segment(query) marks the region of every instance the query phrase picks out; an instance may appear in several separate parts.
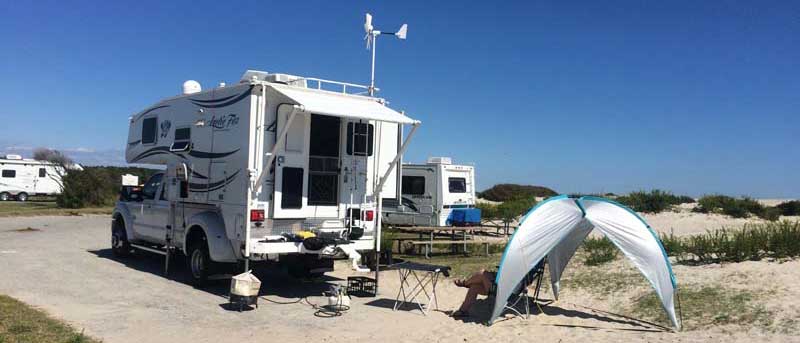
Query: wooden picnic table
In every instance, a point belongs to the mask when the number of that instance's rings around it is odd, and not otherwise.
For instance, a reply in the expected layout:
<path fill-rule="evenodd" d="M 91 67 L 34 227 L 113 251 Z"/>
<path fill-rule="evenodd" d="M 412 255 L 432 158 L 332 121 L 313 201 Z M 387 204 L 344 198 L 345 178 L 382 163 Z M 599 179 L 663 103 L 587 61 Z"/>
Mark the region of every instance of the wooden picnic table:
<path fill-rule="evenodd" d="M 465 226 L 461 227 L 457 226 L 411 226 L 405 227 L 399 226 L 393 228 L 398 230 L 407 232 L 418 233 L 420 242 L 424 239 L 423 236 L 427 234 L 430 248 L 430 250 L 435 242 L 435 236 L 437 232 L 449 233 L 451 237 L 451 240 L 445 242 L 449 243 L 456 240 L 457 233 L 461 233 L 462 240 L 458 242 L 463 244 L 464 251 L 466 252 L 467 241 L 469 237 L 474 236 L 474 231 L 481 231 L 487 229 L 495 229 L 491 227 L 473 226 Z M 402 253 L 402 245 L 403 239 L 399 239 L 398 245 L 399 253 Z M 468 234 L 472 232 L 472 236 Z"/>

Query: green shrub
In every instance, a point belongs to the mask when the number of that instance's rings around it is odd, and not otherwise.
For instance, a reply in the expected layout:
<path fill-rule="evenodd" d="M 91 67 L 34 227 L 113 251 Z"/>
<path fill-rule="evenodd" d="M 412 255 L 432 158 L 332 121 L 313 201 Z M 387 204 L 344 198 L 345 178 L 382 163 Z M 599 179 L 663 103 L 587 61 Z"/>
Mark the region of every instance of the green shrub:
<path fill-rule="evenodd" d="M 488 203 L 478 204 L 478 208 L 481 208 L 481 217 L 488 219 L 499 219 L 506 223 L 514 221 L 520 216 L 528 212 L 538 202 L 533 198 L 521 198 L 509 200 L 497 205 L 487 204 Z"/>
<path fill-rule="evenodd" d="M 780 212 L 781 215 L 786 216 L 800 216 L 800 200 L 794 200 L 790 201 L 784 202 L 776 206 L 776 207 Z"/>
<path fill-rule="evenodd" d="M 59 207 L 66 208 L 100 207 L 113 205 L 118 197 L 121 185 L 121 175 L 126 174 L 131 174 L 139 176 L 140 182 L 144 182 L 156 170 L 141 168 L 107 167 L 85 167 L 84 170 L 71 170 L 62 179 L 64 186 L 63 192 L 56 197 L 56 202 Z"/>
<path fill-rule="evenodd" d="M 746 218 L 751 215 L 764 216 L 765 207 L 757 201 L 749 197 L 735 198 L 723 195 L 707 195 L 700 198 L 698 205 L 694 210 L 702 213 L 719 213 L 731 216 L 735 218 Z M 771 213 L 767 216 L 773 216 Z"/>
<path fill-rule="evenodd" d="M 670 192 L 656 189 L 649 192 L 641 191 L 633 192 L 626 195 L 617 197 L 616 200 L 638 212 L 657 213 L 667 210 L 674 205 L 678 205 L 684 203 L 693 203 L 694 199 L 686 195 L 678 196 L 674 195 Z"/>
<path fill-rule="evenodd" d="M 583 247 L 587 253 L 587 255 L 584 261 L 586 265 L 595 266 L 613 261 L 618 256 L 618 249 L 608 238 L 604 237 L 603 238 L 587 237 L 583 243 Z"/>
<path fill-rule="evenodd" d="M 554 191 L 546 187 L 529 185 L 507 184 L 498 184 L 480 193 L 477 195 L 481 198 L 493 201 L 500 201 L 504 202 L 516 199 L 540 197 L 548 197 L 556 195 L 558 194 Z"/>
<path fill-rule="evenodd" d="M 757 216 L 763 219 L 771 221 L 775 221 L 779 220 L 782 212 L 780 208 L 774 207 L 764 207 L 762 211 L 761 212 L 757 214 Z"/>

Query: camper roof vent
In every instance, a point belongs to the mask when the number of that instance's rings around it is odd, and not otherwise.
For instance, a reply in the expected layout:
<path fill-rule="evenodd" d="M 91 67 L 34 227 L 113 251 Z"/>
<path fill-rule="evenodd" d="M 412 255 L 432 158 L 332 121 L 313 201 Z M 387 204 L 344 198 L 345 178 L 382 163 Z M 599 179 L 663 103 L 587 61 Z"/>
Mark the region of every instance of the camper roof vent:
<path fill-rule="evenodd" d="M 188 80 L 183 83 L 182 88 L 182 93 L 185 95 L 197 93 L 201 91 L 201 87 L 200 83 L 194 80 Z"/>
<path fill-rule="evenodd" d="M 247 82 L 253 80 L 275 83 L 287 84 L 288 85 L 306 88 L 307 86 L 306 78 L 298 76 L 286 74 L 276 73 L 271 74 L 263 71 L 247 70 L 241 78 L 241 82 Z"/>
<path fill-rule="evenodd" d="M 13 154 L 7 154 L 6 156 L 5 154 L 5 159 L 12 160 L 22 160 L 22 156 L 21 155 Z"/>
<path fill-rule="evenodd" d="M 428 164 L 439 164 L 448 165 L 452 164 L 452 159 L 449 157 L 429 157 L 427 161 Z"/>

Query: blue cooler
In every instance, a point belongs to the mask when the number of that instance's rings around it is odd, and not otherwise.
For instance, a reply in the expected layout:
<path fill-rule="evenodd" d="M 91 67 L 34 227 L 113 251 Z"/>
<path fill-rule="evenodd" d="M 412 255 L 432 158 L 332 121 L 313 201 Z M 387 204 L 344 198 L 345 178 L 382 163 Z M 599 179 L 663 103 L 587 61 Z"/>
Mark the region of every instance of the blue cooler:
<path fill-rule="evenodd" d="M 452 226 L 471 226 L 480 225 L 481 221 L 481 210 L 477 208 L 455 208 L 457 209 L 452 209 L 452 211 L 448 217 L 446 224 Z"/>

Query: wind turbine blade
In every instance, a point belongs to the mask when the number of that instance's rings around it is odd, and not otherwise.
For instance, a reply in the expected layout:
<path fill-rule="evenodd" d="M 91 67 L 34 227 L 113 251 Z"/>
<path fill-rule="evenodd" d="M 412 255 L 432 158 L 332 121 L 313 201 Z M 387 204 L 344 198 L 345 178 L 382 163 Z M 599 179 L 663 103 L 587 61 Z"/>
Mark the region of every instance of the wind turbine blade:
<path fill-rule="evenodd" d="M 403 24 L 399 30 L 397 31 L 395 35 L 400 39 L 406 39 L 407 33 L 407 24 Z"/>

